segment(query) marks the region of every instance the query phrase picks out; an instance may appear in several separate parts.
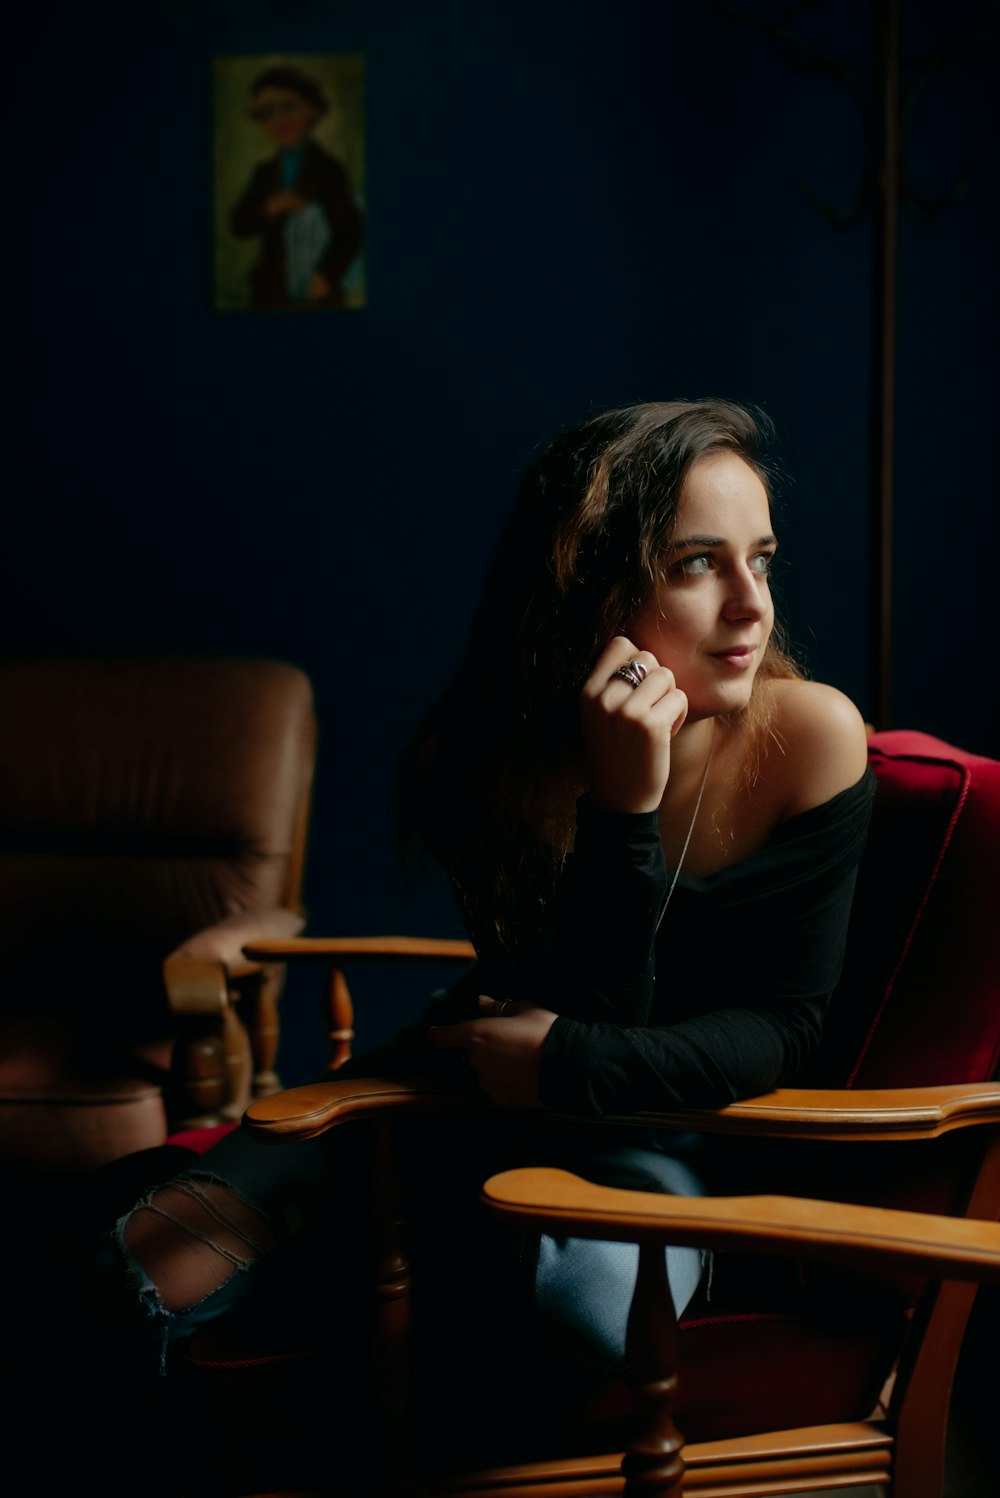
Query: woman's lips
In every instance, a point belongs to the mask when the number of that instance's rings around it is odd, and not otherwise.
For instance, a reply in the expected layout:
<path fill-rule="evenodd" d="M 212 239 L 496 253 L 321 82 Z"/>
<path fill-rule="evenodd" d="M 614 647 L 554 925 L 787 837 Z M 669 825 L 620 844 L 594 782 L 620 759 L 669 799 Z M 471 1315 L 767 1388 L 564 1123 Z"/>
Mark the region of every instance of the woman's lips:
<path fill-rule="evenodd" d="M 711 653 L 713 658 L 722 662 L 737 670 L 746 669 L 752 665 L 756 655 L 756 646 L 733 646 L 728 650 Z"/>

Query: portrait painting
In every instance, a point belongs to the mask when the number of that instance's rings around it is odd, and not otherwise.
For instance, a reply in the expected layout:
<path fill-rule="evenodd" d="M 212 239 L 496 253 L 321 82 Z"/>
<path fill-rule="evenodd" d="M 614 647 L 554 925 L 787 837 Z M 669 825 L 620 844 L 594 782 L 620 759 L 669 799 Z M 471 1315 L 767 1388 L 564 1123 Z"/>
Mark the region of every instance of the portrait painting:
<path fill-rule="evenodd" d="M 364 58 L 358 54 L 268 54 L 213 59 L 213 262 L 214 306 L 220 311 L 319 312 L 361 308 L 366 305 L 365 240 Z"/>

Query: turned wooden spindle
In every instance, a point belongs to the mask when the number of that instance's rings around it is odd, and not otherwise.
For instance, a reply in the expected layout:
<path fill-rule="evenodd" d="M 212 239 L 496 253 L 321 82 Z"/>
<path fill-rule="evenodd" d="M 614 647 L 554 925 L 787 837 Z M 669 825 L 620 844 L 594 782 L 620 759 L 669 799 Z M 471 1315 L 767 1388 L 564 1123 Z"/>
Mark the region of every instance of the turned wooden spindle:
<path fill-rule="evenodd" d="M 348 984 L 341 968 L 334 965 L 331 970 L 326 999 L 327 1034 L 330 1047 L 326 1070 L 333 1075 L 351 1057 L 352 1043 L 355 1037 L 353 1003 Z"/>
<path fill-rule="evenodd" d="M 285 979 L 285 967 L 280 964 L 265 965 L 256 978 L 252 990 L 248 1022 L 253 1065 L 253 1096 L 257 1098 L 270 1095 L 280 1089 L 281 1081 L 275 1069 L 280 1038 L 279 1003 Z"/>
<path fill-rule="evenodd" d="M 389 1471 L 403 1469 L 407 1453 L 407 1424 L 410 1378 L 411 1338 L 410 1266 L 402 1247 L 402 1211 L 392 1127 L 388 1119 L 374 1122 L 372 1140 L 372 1202 L 374 1265 L 373 1288 L 374 1295 L 373 1366 L 383 1434 L 383 1454 Z"/>
<path fill-rule="evenodd" d="M 625 1498 L 680 1498 L 684 1465 L 680 1454 L 684 1441 L 675 1424 L 673 1414 L 678 1381 L 676 1372 L 678 1351 L 677 1322 L 667 1275 L 663 1244 L 654 1242 L 640 1245 L 638 1271 L 626 1333 L 627 1376 L 636 1406 L 636 1435 L 629 1441 L 622 1465 L 625 1482 Z"/>

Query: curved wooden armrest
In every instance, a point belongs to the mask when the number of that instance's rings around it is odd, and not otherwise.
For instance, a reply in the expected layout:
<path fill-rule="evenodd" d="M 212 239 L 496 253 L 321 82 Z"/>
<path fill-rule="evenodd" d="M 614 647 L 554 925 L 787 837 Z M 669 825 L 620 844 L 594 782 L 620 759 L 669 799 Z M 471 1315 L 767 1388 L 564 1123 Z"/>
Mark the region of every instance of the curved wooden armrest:
<path fill-rule="evenodd" d="M 898 1142 L 934 1138 L 955 1128 L 1000 1121 L 1000 1082 L 910 1089 L 850 1091 L 779 1090 L 716 1110 L 686 1109 L 607 1116 L 602 1122 L 637 1127 L 734 1133 L 748 1137 L 776 1137 Z M 437 1084 L 419 1078 L 391 1079 L 377 1078 L 319 1081 L 256 1100 L 247 1110 L 242 1122 L 255 1137 L 277 1142 L 315 1137 L 352 1117 L 382 1112 L 480 1111 L 494 1107 L 486 1098 L 447 1092 Z M 542 1109 L 516 1110 L 519 1120 L 599 1126 L 600 1121 L 574 1119 Z"/>
<path fill-rule="evenodd" d="M 732 1133 L 756 1137 L 810 1138 L 832 1140 L 911 1140 L 935 1138 L 954 1129 L 984 1123 L 1000 1123 L 1000 1081 L 900 1089 L 847 1090 L 781 1089 L 715 1109 L 682 1108 L 609 1117 L 605 1121 L 668 1129 L 684 1128 L 707 1133 Z"/>
<path fill-rule="evenodd" d="M 936 1277 L 1000 1283 L 1000 1223 L 802 1198 L 770 1195 L 725 1198 L 679 1197 L 595 1185 L 561 1169 L 532 1167 L 501 1172 L 485 1182 L 481 1197 L 493 1214 L 511 1224 L 563 1236 L 761 1252 L 799 1259 L 814 1259 L 856 1270 L 873 1270 L 900 1263 Z"/>
<path fill-rule="evenodd" d="M 281 961 L 305 958 L 332 960 L 339 958 L 378 958 L 420 960 L 472 961 L 477 954 L 471 942 L 464 940 L 389 935 L 361 937 L 270 937 L 248 941 L 244 947 L 244 954 L 252 960 Z"/>
<path fill-rule="evenodd" d="M 415 1079 L 393 1079 L 369 1077 L 326 1081 L 303 1085 L 256 1100 L 244 1111 L 242 1126 L 259 1141 L 271 1144 L 316 1137 L 331 1128 L 356 1119 L 398 1113 L 413 1115 L 438 1115 L 451 1112 L 481 1112 L 493 1106 L 486 1099 L 467 1094 L 449 1093 L 435 1084 Z"/>

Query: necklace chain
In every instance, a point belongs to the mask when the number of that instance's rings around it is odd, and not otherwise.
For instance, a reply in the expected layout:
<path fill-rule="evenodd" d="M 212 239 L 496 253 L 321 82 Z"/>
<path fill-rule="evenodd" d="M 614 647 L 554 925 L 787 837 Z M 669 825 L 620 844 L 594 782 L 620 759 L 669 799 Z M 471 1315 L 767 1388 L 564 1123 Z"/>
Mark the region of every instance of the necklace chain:
<path fill-rule="evenodd" d="M 695 826 L 706 786 L 715 746 L 716 739 L 713 722 L 713 731 L 712 742 L 706 762 L 692 816 L 674 873 L 659 913 L 655 930 L 658 932 L 673 894 Z"/>

